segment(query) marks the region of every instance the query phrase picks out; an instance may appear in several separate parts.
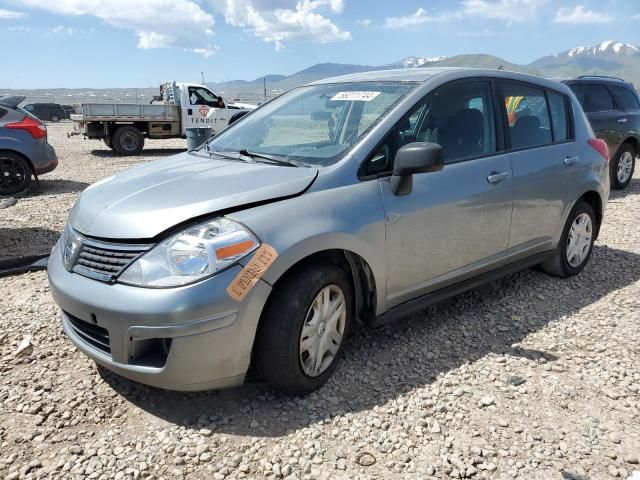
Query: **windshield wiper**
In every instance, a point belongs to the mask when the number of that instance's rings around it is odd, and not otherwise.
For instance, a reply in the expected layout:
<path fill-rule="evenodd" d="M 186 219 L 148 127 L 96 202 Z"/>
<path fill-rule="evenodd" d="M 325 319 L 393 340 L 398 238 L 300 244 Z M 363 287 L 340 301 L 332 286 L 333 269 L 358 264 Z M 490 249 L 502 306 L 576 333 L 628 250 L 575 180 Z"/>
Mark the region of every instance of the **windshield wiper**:
<path fill-rule="evenodd" d="M 291 161 L 286 160 L 268 155 L 252 152 L 246 149 L 242 149 L 237 152 L 242 156 L 249 157 L 254 160 L 260 159 L 261 160 L 270 162 L 278 165 L 292 167 L 299 167 L 300 165 Z"/>

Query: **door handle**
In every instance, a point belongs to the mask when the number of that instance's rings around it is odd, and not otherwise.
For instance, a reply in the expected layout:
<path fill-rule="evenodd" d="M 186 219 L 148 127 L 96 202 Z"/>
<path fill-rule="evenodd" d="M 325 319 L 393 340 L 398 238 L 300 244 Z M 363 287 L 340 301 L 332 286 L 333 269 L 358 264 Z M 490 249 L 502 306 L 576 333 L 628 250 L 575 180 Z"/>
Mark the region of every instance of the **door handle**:
<path fill-rule="evenodd" d="M 487 181 L 492 184 L 497 184 L 510 177 L 508 172 L 496 173 L 498 172 L 494 172 L 487 177 Z"/>
<path fill-rule="evenodd" d="M 579 161 L 579 157 L 575 156 L 569 156 L 564 159 L 564 163 L 566 166 L 570 166 L 573 165 Z"/>
<path fill-rule="evenodd" d="M 619 120 L 618 118 L 618 123 L 625 123 L 629 120 L 626 118 L 620 118 Z"/>

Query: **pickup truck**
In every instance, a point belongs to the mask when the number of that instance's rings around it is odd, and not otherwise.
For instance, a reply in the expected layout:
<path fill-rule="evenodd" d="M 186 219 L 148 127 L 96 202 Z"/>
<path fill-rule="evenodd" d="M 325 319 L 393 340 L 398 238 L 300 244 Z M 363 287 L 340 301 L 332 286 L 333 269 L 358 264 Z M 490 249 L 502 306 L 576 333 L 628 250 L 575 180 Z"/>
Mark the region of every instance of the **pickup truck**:
<path fill-rule="evenodd" d="M 103 140 L 107 146 L 122 155 L 139 155 L 144 146 L 144 139 L 185 138 L 187 128 L 211 128 L 214 135 L 257 106 L 247 104 L 226 102 L 203 84 L 167 82 L 160 86 L 160 96 L 154 96 L 151 104 L 131 103 L 83 103 L 77 109 L 78 113 L 69 117 L 75 122 L 73 135 L 82 135 L 86 138 Z"/>

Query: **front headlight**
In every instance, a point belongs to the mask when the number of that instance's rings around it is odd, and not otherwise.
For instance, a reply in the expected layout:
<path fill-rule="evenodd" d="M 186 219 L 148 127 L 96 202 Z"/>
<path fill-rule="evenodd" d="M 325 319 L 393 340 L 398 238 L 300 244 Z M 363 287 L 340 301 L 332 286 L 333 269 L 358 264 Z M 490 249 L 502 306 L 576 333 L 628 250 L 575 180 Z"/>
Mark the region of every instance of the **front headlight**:
<path fill-rule="evenodd" d="M 212 275 L 228 267 L 256 249 L 260 244 L 257 238 L 241 224 L 225 218 L 219 218 L 186 229 L 161 242 L 130 265 L 118 278 L 118 282 L 141 287 L 173 287 L 187 284 Z"/>

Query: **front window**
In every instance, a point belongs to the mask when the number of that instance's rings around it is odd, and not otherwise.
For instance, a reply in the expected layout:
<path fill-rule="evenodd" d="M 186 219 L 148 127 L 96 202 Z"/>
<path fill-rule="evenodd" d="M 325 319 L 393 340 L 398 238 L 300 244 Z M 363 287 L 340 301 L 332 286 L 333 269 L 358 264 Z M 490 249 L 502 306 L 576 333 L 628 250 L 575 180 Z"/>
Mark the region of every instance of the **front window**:
<path fill-rule="evenodd" d="M 306 86 L 295 89 L 271 101 L 235 125 L 224 131 L 210 141 L 208 150 L 221 153 L 248 150 L 257 154 L 283 158 L 308 164 L 324 166 L 336 162 L 410 91 L 416 87 L 415 83 L 385 82 L 357 82 Z"/>

